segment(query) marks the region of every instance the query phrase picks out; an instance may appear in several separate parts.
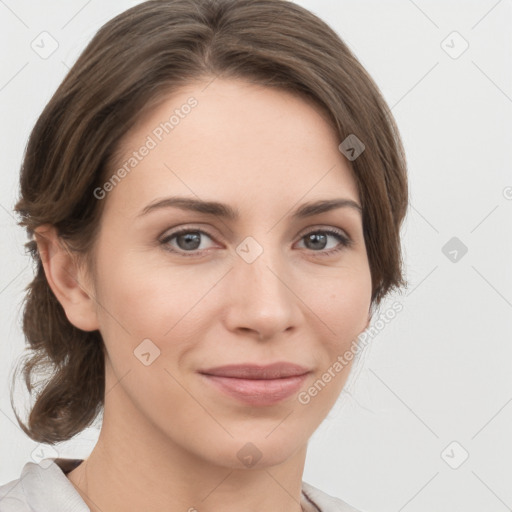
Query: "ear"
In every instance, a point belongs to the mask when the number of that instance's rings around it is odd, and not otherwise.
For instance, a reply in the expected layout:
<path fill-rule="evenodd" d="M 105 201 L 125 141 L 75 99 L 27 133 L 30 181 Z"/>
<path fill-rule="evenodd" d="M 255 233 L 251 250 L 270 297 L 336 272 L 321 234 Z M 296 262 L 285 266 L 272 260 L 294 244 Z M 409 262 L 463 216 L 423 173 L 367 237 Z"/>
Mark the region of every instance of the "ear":
<path fill-rule="evenodd" d="M 60 238 L 55 227 L 49 224 L 45 224 L 35 229 L 35 237 L 47 280 L 51 289 L 62 306 L 69 321 L 76 327 L 85 331 L 92 331 L 99 328 L 96 310 L 96 302 L 91 283 L 87 281 L 86 272 L 80 269 L 76 258 L 65 245 Z"/>

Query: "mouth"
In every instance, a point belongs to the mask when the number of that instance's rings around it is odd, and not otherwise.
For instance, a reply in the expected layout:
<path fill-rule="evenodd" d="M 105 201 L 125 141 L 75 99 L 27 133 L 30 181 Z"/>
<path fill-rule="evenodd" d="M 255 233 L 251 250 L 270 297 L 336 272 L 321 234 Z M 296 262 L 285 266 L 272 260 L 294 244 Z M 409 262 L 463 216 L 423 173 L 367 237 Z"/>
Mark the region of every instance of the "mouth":
<path fill-rule="evenodd" d="M 230 365 L 198 371 L 199 373 L 213 388 L 222 393 L 245 403 L 255 406 L 266 406 L 275 404 L 288 398 L 299 390 L 311 371 L 304 367 L 290 363 L 275 363 L 267 366 L 261 366 L 250 364 Z"/>

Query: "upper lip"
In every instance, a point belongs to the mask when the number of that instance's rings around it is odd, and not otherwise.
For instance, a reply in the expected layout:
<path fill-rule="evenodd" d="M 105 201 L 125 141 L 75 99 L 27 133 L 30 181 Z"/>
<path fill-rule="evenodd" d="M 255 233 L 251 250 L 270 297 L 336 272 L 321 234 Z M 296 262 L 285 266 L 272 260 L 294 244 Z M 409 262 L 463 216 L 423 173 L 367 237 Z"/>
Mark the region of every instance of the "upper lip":
<path fill-rule="evenodd" d="M 234 364 L 211 368 L 198 371 L 203 374 L 236 378 L 245 379 L 272 379 L 283 378 L 302 375 L 309 372 L 308 369 L 297 364 L 285 362 L 278 362 L 268 365 L 242 364 Z"/>

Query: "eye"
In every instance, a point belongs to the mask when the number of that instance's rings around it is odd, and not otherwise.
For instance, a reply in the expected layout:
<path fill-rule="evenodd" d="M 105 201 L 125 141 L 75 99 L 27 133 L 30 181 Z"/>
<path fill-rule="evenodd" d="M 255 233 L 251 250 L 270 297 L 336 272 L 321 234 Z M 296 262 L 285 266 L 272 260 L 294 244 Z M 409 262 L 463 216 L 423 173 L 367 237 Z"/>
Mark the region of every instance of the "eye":
<path fill-rule="evenodd" d="M 353 242 L 350 238 L 339 231 L 331 229 L 324 229 L 322 230 L 317 230 L 311 231 L 301 237 L 301 240 L 305 240 L 305 245 L 313 248 L 313 252 L 318 252 L 320 256 L 329 256 L 353 245 Z M 339 242 L 332 248 L 326 251 L 325 248 L 329 237 L 337 240 Z"/>
<path fill-rule="evenodd" d="M 163 238 L 160 242 L 166 250 L 183 256 L 192 257 L 200 257 L 207 249 L 201 246 L 202 236 L 212 240 L 213 236 L 202 230 L 185 227 L 174 232 Z M 341 231 L 330 229 L 317 229 L 302 235 L 300 239 L 305 241 L 306 249 L 309 249 L 320 256 L 329 256 L 353 245 L 353 241 Z M 327 250 L 325 248 L 328 243 L 329 238 L 338 240 L 334 247 Z M 173 240 L 176 244 L 170 244 Z"/>
<path fill-rule="evenodd" d="M 202 230 L 187 228 L 183 228 L 170 234 L 161 240 L 161 242 L 165 247 L 165 249 L 171 252 L 178 253 L 184 256 L 198 256 L 201 254 L 191 253 L 191 251 L 200 251 L 201 239 L 202 236 L 212 239 L 212 238 L 209 234 Z M 169 243 L 176 238 L 177 249 L 172 247 Z"/>

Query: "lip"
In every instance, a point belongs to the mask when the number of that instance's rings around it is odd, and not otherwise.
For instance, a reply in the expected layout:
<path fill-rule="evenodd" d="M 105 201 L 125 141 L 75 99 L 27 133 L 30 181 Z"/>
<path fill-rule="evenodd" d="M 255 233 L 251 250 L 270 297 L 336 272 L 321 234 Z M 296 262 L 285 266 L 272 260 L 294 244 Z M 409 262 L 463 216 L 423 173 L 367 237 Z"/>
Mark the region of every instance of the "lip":
<path fill-rule="evenodd" d="M 308 369 L 301 366 L 289 363 L 276 363 L 266 366 L 260 366 L 251 364 L 237 365 L 230 365 L 199 371 L 203 378 L 218 390 L 230 396 L 253 406 L 266 406 L 275 404 L 289 397 L 298 391 L 310 373 Z"/>
<path fill-rule="evenodd" d="M 277 362 L 267 365 L 257 365 L 249 363 L 239 364 L 233 364 L 216 367 L 203 370 L 199 370 L 199 373 L 209 375 L 245 379 L 277 379 L 302 375 L 309 372 L 309 369 L 294 363 L 284 362 Z"/>

